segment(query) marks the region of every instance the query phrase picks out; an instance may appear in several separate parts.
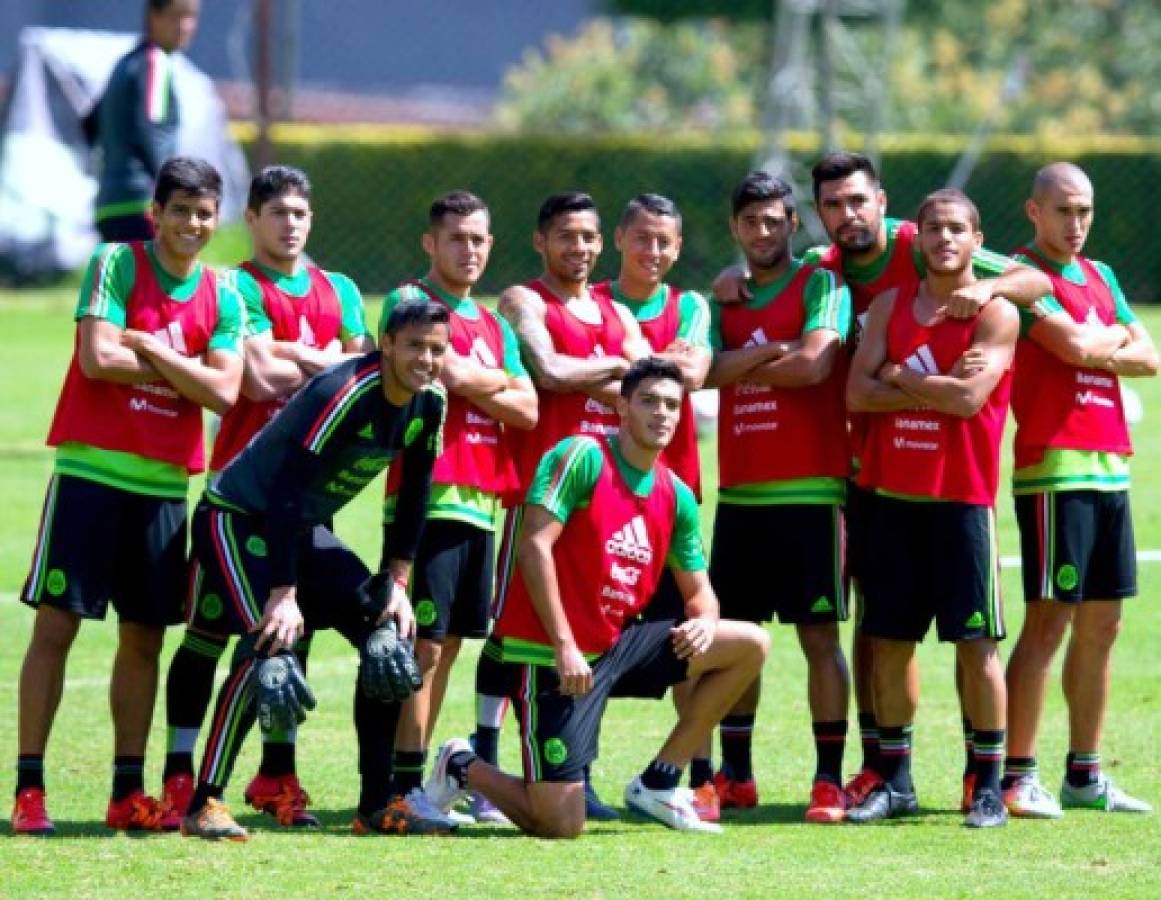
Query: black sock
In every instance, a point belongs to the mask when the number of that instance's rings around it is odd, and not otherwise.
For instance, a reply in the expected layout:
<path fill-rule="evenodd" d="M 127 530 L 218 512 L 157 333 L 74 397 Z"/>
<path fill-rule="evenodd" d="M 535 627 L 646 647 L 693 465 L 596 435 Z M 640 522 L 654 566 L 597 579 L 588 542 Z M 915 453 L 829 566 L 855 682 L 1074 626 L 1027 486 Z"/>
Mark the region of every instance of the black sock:
<path fill-rule="evenodd" d="M 187 814 L 191 815 L 196 813 L 202 809 L 206 804 L 207 798 L 220 799 L 223 794 L 223 788 L 211 785 L 207 783 L 201 782 L 197 786 L 191 799 L 189 809 Z"/>
<path fill-rule="evenodd" d="M 842 784 L 842 762 L 848 725 L 846 720 L 811 722 L 816 752 L 816 768 L 814 779 L 829 781 L 837 785 Z"/>
<path fill-rule="evenodd" d="M 1070 751 L 1066 759 L 1066 779 L 1071 786 L 1079 788 L 1098 783 L 1100 772 L 1100 753 L 1081 753 Z"/>
<path fill-rule="evenodd" d="M 976 729 L 973 736 L 973 754 L 975 762 L 975 793 L 984 787 L 998 792 L 1000 788 L 1000 775 L 1004 749 L 1005 729 L 989 730 Z"/>
<path fill-rule="evenodd" d="M 357 811 L 363 815 L 369 815 L 385 807 L 390 799 L 391 773 L 395 734 L 400 708 L 399 703 L 384 703 L 364 696 L 357 679 L 354 700 L 354 720 L 357 737 L 360 780 L 360 792 Z"/>
<path fill-rule="evenodd" d="M 38 788 L 44 791 L 44 754 L 39 754 L 18 754 L 17 770 L 16 795 L 28 788 Z"/>
<path fill-rule="evenodd" d="M 752 758 L 751 754 L 752 736 L 755 719 L 755 714 L 727 715 L 721 721 L 719 731 L 722 755 L 722 769 L 728 778 L 738 781 L 747 781 L 752 779 Z"/>
<path fill-rule="evenodd" d="M 167 753 L 163 773 L 163 780 L 181 774 L 194 775 L 193 754 L 199 732 L 212 700 L 216 667 L 228 643 L 229 638 L 187 630 L 170 664 L 166 678 Z"/>
<path fill-rule="evenodd" d="M 467 777 L 467 768 L 480 758 L 474 751 L 464 750 L 451 755 L 447 764 L 447 774 L 454 779 L 461 788 L 466 787 Z"/>
<path fill-rule="evenodd" d="M 493 766 L 498 766 L 498 752 L 500 729 L 481 725 L 477 725 L 476 733 L 471 736 L 471 742 L 474 750 L 481 759 Z"/>
<path fill-rule="evenodd" d="M 879 772 L 879 742 L 880 736 L 879 727 L 874 713 L 860 712 L 858 716 L 858 722 L 862 752 L 862 768 L 875 772 Z"/>
<path fill-rule="evenodd" d="M 971 720 L 965 717 L 962 721 L 963 736 L 965 759 L 964 771 L 963 773 L 965 777 L 971 774 L 975 771 L 974 760 L 974 731 Z"/>
<path fill-rule="evenodd" d="M 880 774 L 897 792 L 913 792 L 913 786 L 910 769 L 912 741 L 912 725 L 899 726 L 880 726 Z"/>
<path fill-rule="evenodd" d="M 696 757 L 691 760 L 689 782 L 690 788 L 696 789 L 711 781 L 713 776 L 712 761 L 708 758 L 698 758 Z"/>
<path fill-rule="evenodd" d="M 134 792 L 144 789 L 143 774 L 144 756 L 119 756 L 114 758 L 112 789 L 111 795 L 113 800 L 119 801 L 124 799 Z"/>
<path fill-rule="evenodd" d="M 262 746 L 262 753 L 259 771 L 262 776 L 276 777 L 293 774 L 296 770 L 296 746 L 295 742 L 271 741 L 263 741 Z"/>
<path fill-rule="evenodd" d="M 189 752 L 172 752 L 166 754 L 163 773 L 163 781 L 175 775 L 186 775 L 190 776 L 194 775 L 193 762 L 193 754 Z"/>
<path fill-rule="evenodd" d="M 396 749 L 393 756 L 392 787 L 392 794 L 399 796 L 404 796 L 412 790 L 421 786 L 427 755 L 426 750 L 412 751 L 403 751 Z"/>
<path fill-rule="evenodd" d="M 654 759 L 641 775 L 642 785 L 651 790 L 673 790 L 679 786 L 682 770 L 673 765 Z"/>
<path fill-rule="evenodd" d="M 1004 761 L 1004 772 L 1001 782 L 1002 790 L 1008 790 L 1020 779 L 1027 778 L 1038 779 L 1038 765 L 1035 757 L 1019 757 L 1007 756 Z"/>

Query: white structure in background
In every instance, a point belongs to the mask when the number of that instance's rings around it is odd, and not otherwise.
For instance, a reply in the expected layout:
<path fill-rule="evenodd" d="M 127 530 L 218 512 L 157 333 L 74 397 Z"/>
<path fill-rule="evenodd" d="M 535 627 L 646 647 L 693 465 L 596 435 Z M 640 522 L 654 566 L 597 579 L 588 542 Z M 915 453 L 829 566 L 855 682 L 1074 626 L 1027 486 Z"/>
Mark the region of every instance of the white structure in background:
<path fill-rule="evenodd" d="M 77 268 L 86 261 L 98 239 L 92 220 L 97 185 L 89 146 L 84 137 L 81 122 L 103 93 L 114 64 L 140 39 L 132 34 L 50 28 L 27 28 L 20 34 L 20 53 L 0 122 L 0 274 L 19 280 L 42 278 Z M 230 220 L 241 216 L 250 177 L 242 151 L 229 135 L 226 112 L 209 79 L 180 53 L 175 55 L 174 82 L 182 112 L 178 141 L 178 153 L 204 158 L 216 166 L 224 178 L 223 219 Z"/>

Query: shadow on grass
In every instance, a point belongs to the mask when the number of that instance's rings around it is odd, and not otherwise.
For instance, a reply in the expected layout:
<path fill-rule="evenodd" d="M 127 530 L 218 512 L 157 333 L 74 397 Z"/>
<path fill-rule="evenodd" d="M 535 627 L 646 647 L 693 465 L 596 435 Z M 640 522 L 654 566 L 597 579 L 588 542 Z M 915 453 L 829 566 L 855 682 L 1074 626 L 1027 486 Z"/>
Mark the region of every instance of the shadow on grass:
<path fill-rule="evenodd" d="M 133 839 L 144 839 L 165 838 L 167 833 L 147 831 L 129 831 L 115 830 L 106 826 L 103 820 L 68 820 L 54 819 L 55 829 L 55 837 L 60 838 L 85 837 L 90 838 L 117 838 L 123 836 Z"/>

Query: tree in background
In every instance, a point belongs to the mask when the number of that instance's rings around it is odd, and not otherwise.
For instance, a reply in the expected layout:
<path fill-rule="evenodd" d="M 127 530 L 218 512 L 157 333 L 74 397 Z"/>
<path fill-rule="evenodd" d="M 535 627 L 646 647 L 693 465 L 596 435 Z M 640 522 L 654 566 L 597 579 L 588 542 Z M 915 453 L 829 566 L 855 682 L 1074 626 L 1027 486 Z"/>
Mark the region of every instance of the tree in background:
<path fill-rule="evenodd" d="M 1147 0 L 946 0 L 906 3 L 904 24 L 890 68 L 891 95 L 885 121 L 889 130 L 965 134 L 993 107 L 1014 61 L 1027 60 L 1023 87 L 996 121 L 1003 131 L 1044 134 L 1161 133 L 1161 4 Z M 768 68 L 769 35 L 775 3 L 764 0 L 605 0 L 608 10 L 627 17 L 591 21 L 574 38 L 553 37 L 544 52 L 533 51 L 508 75 L 499 112 L 501 122 L 512 127 L 569 132 L 649 130 L 653 128 L 725 130 L 754 127 Z M 866 59 L 875 58 L 880 34 L 853 21 L 850 31 Z M 844 125 L 859 130 L 860 103 L 838 110 Z M 836 68 L 852 62 L 838 57 Z"/>

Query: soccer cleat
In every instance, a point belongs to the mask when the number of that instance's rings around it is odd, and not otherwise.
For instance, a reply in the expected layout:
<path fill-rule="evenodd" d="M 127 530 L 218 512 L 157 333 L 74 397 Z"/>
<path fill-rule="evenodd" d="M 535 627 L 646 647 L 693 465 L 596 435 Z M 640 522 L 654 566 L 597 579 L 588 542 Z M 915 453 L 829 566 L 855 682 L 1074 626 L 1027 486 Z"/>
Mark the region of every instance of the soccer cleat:
<path fill-rule="evenodd" d="M 160 800 L 162 808 L 161 831 L 176 831 L 180 829 L 182 819 L 186 816 L 194 791 L 194 784 L 192 775 L 187 773 L 176 773 L 165 779 Z"/>
<path fill-rule="evenodd" d="M 393 798 L 385 808 L 369 815 L 357 814 L 352 826 L 355 833 L 361 835 L 375 833 L 387 835 L 446 835 L 455 830 L 456 825 L 434 806 L 421 788 L 413 788 L 406 796 Z"/>
<path fill-rule="evenodd" d="M 863 768 L 849 780 L 843 789 L 846 799 L 846 808 L 850 808 L 860 805 L 877 786 L 882 783 L 882 779 L 873 769 Z"/>
<path fill-rule="evenodd" d="M 975 773 L 968 773 L 963 776 L 960 811 L 966 815 L 971 809 L 973 804 L 974 792 L 976 777 Z"/>
<path fill-rule="evenodd" d="M 1061 807 L 1053 795 L 1044 788 L 1035 777 L 1025 776 L 1015 780 L 1009 788 L 1003 791 L 1003 801 L 1010 815 L 1020 818 L 1047 819 L 1057 819 L 1063 816 Z"/>
<path fill-rule="evenodd" d="M 1094 783 L 1080 788 L 1072 786 L 1065 778 L 1061 790 L 1062 807 L 1090 809 L 1112 812 L 1124 812 L 1147 813 L 1152 811 L 1152 807 L 1148 802 L 1132 797 L 1117 787 L 1107 775 L 1100 773 L 1098 780 Z"/>
<path fill-rule="evenodd" d="M 291 773 L 279 776 L 256 775 L 244 791 L 244 800 L 258 811 L 270 815 L 283 827 L 318 828 L 320 823 L 316 817 L 305 809 L 311 801 L 308 793 L 303 790 L 296 774 Z"/>
<path fill-rule="evenodd" d="M 990 788 L 985 787 L 975 792 L 970 809 L 966 815 L 964 823 L 967 827 L 980 828 L 987 828 L 1000 827 L 1007 824 L 1008 812 L 998 792 Z"/>
<path fill-rule="evenodd" d="M 755 779 L 740 781 L 728 777 L 724 771 L 719 771 L 714 775 L 713 782 L 719 797 L 721 808 L 752 808 L 758 805 L 758 794 Z"/>
<path fill-rule="evenodd" d="M 487 798 L 477 792 L 469 794 L 468 805 L 469 811 L 476 823 L 508 827 L 513 824 L 507 816 Z"/>
<path fill-rule="evenodd" d="M 429 777 L 424 783 L 422 791 L 430 802 L 441 811 L 448 810 L 467 793 L 464 786 L 448 773 L 448 765 L 453 755 L 462 752 L 473 752 L 468 741 L 462 738 L 454 738 L 445 742 L 439 749 Z"/>
<path fill-rule="evenodd" d="M 868 795 L 860 805 L 847 809 L 845 817 L 846 821 L 861 824 L 892 818 L 903 814 L 918 811 L 917 797 L 914 791 L 906 792 L 897 791 L 885 782 L 880 782 Z"/>
<path fill-rule="evenodd" d="M 600 822 L 615 821 L 620 819 L 620 813 L 615 809 L 602 801 L 597 794 L 591 782 L 587 780 L 584 783 L 585 813 L 586 820 Z"/>
<path fill-rule="evenodd" d="M 55 834 L 55 825 L 47 813 L 45 803 L 45 791 L 38 787 L 29 787 L 18 792 L 15 798 L 11 821 L 12 833 L 17 835 L 48 836 Z"/>
<path fill-rule="evenodd" d="M 695 811 L 700 819 L 705 822 L 720 822 L 720 799 L 712 781 L 708 781 L 693 789 L 691 802 Z"/>
<path fill-rule="evenodd" d="M 145 794 L 143 790 L 136 790 L 120 801 L 110 799 L 107 809 L 106 826 L 116 830 L 139 831 L 162 831 L 163 809 L 158 800 Z"/>
<path fill-rule="evenodd" d="M 721 826 L 715 823 L 703 821 L 698 815 L 692 803 L 692 791 L 680 787 L 667 790 L 651 790 L 646 788 L 638 775 L 626 786 L 624 797 L 627 807 L 640 814 L 675 830 L 717 834 L 722 832 Z"/>
<path fill-rule="evenodd" d="M 830 781 L 819 779 L 813 783 L 811 792 L 810 801 L 805 813 L 805 820 L 810 823 L 821 824 L 831 824 L 841 822 L 844 817 L 847 806 L 846 797 L 841 787 Z"/>
<path fill-rule="evenodd" d="M 200 810 L 186 815 L 181 822 L 181 834 L 186 837 L 196 837 L 208 840 L 226 840 L 238 842 L 247 841 L 249 836 L 247 830 L 235 821 L 228 807 L 220 800 L 210 797 Z"/>

